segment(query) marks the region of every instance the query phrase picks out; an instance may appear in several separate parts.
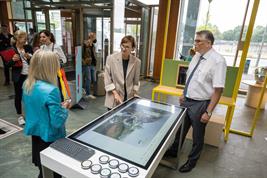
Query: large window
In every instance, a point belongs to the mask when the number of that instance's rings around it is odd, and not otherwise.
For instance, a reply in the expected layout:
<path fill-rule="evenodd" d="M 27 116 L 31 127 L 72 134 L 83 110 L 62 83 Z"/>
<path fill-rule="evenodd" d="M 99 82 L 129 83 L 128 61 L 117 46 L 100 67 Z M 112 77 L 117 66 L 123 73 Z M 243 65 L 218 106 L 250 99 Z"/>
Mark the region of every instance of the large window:
<path fill-rule="evenodd" d="M 23 1 L 12 1 L 11 3 L 12 11 L 13 19 L 25 19 L 24 8 Z"/>
<path fill-rule="evenodd" d="M 125 35 L 130 35 L 134 37 L 136 41 L 135 55 L 138 57 L 140 57 L 139 51 L 140 47 L 140 29 L 141 19 L 139 18 L 126 18 L 125 25 Z"/>
<path fill-rule="evenodd" d="M 266 9 L 267 5 L 267 1 L 260 1 L 260 2 L 256 19 L 253 32 L 251 41 L 248 54 L 248 59 L 252 61 L 250 61 L 250 66 L 248 72 L 248 74 L 253 74 L 255 69 L 259 67 L 267 66 L 267 23 L 266 18 L 267 14 Z"/>
<path fill-rule="evenodd" d="M 22 1 L 12 1 L 10 2 L 11 12 L 11 17 L 10 21 L 12 22 L 13 28 L 13 32 L 19 29 L 28 32 L 29 30 L 29 28 L 33 28 L 32 17 L 31 10 L 26 10 L 24 9 L 30 7 L 30 2 L 25 0 L 20 0 Z"/>
<path fill-rule="evenodd" d="M 193 47 L 193 41 L 196 31 L 206 29 L 211 30 L 215 37 L 215 42 L 213 47 L 221 54 L 225 57 L 228 66 L 239 66 L 242 53 L 243 42 L 245 39 L 254 0 L 250 0 L 248 8 L 247 17 L 243 27 L 243 22 L 247 6 L 249 0 L 242 1 L 238 0 L 225 0 L 221 1 L 209 0 L 201 0 L 199 5 L 197 6 L 195 0 L 186 0 L 182 2 L 179 29 L 179 33 L 177 36 L 177 44 L 176 57 L 179 58 L 181 54 L 186 56 L 189 48 Z M 260 3 L 256 19 L 253 32 L 245 67 L 242 79 L 248 79 L 250 80 L 254 78 L 254 71 L 259 66 L 267 66 L 267 21 L 265 20 L 266 14 L 267 1 L 260 1 Z M 241 42 L 239 42 L 242 26 L 243 28 L 243 34 L 241 38 Z M 241 89 L 246 89 L 246 86 L 241 84 Z"/>
<path fill-rule="evenodd" d="M 50 20 L 49 18 L 50 24 L 50 31 L 54 34 L 56 41 L 56 42 L 58 45 L 62 45 L 62 27 L 61 29 L 62 24 L 61 23 L 61 19 L 60 10 L 49 10 L 49 16 Z"/>
<path fill-rule="evenodd" d="M 36 13 L 37 28 L 38 32 L 42 31 L 42 30 L 46 29 L 45 24 L 45 14 L 41 11 L 36 11 L 35 15 Z"/>

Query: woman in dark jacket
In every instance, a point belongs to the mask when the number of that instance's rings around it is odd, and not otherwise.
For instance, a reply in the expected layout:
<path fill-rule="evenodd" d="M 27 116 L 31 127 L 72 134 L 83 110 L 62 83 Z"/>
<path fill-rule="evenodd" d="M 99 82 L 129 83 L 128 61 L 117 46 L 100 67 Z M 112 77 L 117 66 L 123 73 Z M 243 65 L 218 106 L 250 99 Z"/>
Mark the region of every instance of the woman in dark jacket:
<path fill-rule="evenodd" d="M 26 79 L 27 78 L 30 60 L 33 53 L 32 48 L 30 45 L 26 45 L 27 37 L 27 33 L 21 30 L 17 30 L 19 31 L 16 31 L 13 38 L 15 42 L 13 46 L 14 49 L 16 53 L 13 57 L 12 60 L 9 61 L 7 65 L 11 67 L 12 67 L 12 79 L 14 84 L 15 94 L 15 106 L 17 114 L 19 115 L 18 122 L 21 125 L 25 124 L 25 122 L 24 118 L 22 114 L 22 107 L 21 103 L 22 97 L 22 87 L 23 83 Z"/>

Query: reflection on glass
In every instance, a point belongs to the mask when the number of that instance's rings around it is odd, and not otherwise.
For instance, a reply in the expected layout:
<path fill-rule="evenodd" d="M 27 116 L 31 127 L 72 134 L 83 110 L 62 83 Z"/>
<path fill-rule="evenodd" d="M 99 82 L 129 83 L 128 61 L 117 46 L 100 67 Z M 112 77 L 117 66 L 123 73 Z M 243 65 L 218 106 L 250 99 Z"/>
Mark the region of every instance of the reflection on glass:
<path fill-rule="evenodd" d="M 150 56 L 149 65 L 149 69 L 147 74 L 148 76 L 152 76 L 153 75 L 154 61 L 155 53 L 156 37 L 157 26 L 158 12 L 158 7 L 153 7 L 152 10 L 153 13 L 152 18 L 153 16 L 152 21 L 153 24 L 151 28 L 152 28 L 151 39 L 152 39 L 151 42 Z"/>
<path fill-rule="evenodd" d="M 12 1 L 11 3 L 12 11 L 13 19 L 25 19 L 23 4 L 23 1 Z"/>
<path fill-rule="evenodd" d="M 123 104 L 118 108 L 111 111 L 94 122 L 88 125 L 81 130 L 69 137 L 74 139 L 105 152 L 113 154 L 125 160 L 129 160 L 141 167 L 147 167 L 152 156 L 157 153 L 157 149 L 163 144 L 163 140 L 171 129 L 173 125 L 180 122 L 180 115 L 183 111 L 183 109 L 172 105 L 163 104 L 152 102 L 148 100 L 136 98 L 129 101 Z"/>
<path fill-rule="evenodd" d="M 170 117 L 171 113 L 163 110 L 158 110 L 137 104 L 134 104 L 129 107 L 113 116 L 103 124 L 96 128 L 94 131 L 106 136 L 116 139 L 125 143 L 131 144 L 135 146 L 140 146 L 142 147 L 148 145 L 149 141 L 153 139 L 157 132 L 162 127 L 169 117 Z M 137 136 L 143 135 L 141 138 Z M 130 139 L 132 138 L 139 138 L 137 139 Z"/>
<path fill-rule="evenodd" d="M 54 35 L 56 40 L 56 44 L 61 45 L 62 45 L 62 34 L 61 19 L 60 10 L 49 10 L 50 26 L 50 30 Z"/>

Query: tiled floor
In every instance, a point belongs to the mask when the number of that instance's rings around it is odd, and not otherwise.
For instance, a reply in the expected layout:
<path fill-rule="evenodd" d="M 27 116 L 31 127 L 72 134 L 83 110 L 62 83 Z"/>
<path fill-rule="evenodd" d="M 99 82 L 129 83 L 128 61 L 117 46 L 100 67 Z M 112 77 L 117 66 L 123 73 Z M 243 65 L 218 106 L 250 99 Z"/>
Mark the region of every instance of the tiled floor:
<path fill-rule="evenodd" d="M 158 166 L 152 178 L 165 178 L 188 177 L 192 178 L 197 177 L 210 178 L 214 177 L 231 178 L 267 178 L 267 120 L 266 111 L 263 110 L 258 121 L 253 138 L 232 134 L 229 135 L 229 141 L 226 143 L 222 140 L 219 148 L 205 145 L 202 155 L 195 169 L 191 173 L 182 174 L 175 170 L 172 170 L 163 166 Z M 29 137 L 24 136 L 22 132 L 19 132 L 0 141 L 0 178 L 32 178 L 37 177 L 38 170 L 31 162 L 31 142 Z M 106 109 L 103 105 L 104 101 L 104 97 L 97 97 L 97 100 L 88 100 L 88 107 L 84 110 L 76 109 L 72 109 L 66 125 L 67 132 L 71 133 L 106 111 Z M 3 81 L 2 70 L 0 70 L 1 73 L 0 78 L 0 118 L 17 125 L 17 115 L 16 115 L 12 97 L 13 93 L 13 86 L 11 85 L 7 87 L 2 85 Z M 251 125 L 251 121 L 255 110 L 244 106 L 245 96 L 238 96 L 237 104 L 232 125 L 232 128 L 248 131 Z M 151 98 L 151 90 L 157 84 L 147 81 L 141 81 L 141 96 L 147 98 Z M 182 151 L 181 160 L 180 158 L 182 164 L 185 160 L 188 153 L 191 147 L 191 141 L 186 141 Z M 217 106 L 215 113 L 221 114 L 225 114 L 226 108 L 225 106 Z M 167 101 L 174 104 L 178 104 L 177 98 L 171 98 Z"/>

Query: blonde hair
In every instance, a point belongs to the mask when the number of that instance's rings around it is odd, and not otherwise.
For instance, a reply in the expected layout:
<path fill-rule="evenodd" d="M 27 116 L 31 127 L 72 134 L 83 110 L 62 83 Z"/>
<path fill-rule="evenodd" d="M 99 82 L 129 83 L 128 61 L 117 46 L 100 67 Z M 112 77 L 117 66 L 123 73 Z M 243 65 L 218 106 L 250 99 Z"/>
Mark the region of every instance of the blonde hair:
<path fill-rule="evenodd" d="M 21 30 L 17 30 L 14 34 L 13 38 L 12 39 L 12 44 L 15 44 L 19 38 L 25 37 L 23 38 L 27 39 L 27 33 L 26 32 Z"/>
<path fill-rule="evenodd" d="M 24 88 L 26 91 L 26 93 L 30 93 L 31 90 L 36 81 L 39 80 L 45 81 L 54 85 L 57 86 L 57 72 L 60 68 L 59 58 L 57 54 L 54 52 L 49 51 L 37 50 L 32 57 L 31 60 L 30 64 L 28 77 L 24 84 Z"/>

